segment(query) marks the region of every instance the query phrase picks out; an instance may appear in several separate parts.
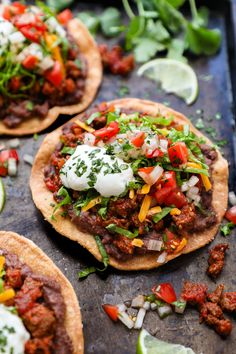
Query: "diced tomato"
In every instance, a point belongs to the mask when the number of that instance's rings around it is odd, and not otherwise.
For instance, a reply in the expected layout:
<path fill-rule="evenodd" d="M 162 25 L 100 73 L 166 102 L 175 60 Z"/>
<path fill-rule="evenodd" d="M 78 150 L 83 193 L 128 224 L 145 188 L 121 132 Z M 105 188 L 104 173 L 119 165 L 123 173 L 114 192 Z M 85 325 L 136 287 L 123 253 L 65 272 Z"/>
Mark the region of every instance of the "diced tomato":
<path fill-rule="evenodd" d="M 57 16 L 58 21 L 63 25 L 66 25 L 69 21 L 70 20 L 73 18 L 73 15 L 71 11 L 72 10 L 66 9 L 64 11 L 60 12 Z"/>
<path fill-rule="evenodd" d="M 176 142 L 178 143 L 174 143 L 171 147 L 168 148 L 168 152 L 171 163 L 174 166 L 178 166 L 187 162 L 188 160 L 188 150 L 186 144 L 183 142 Z"/>
<path fill-rule="evenodd" d="M 229 209 L 227 211 L 225 215 L 225 218 L 232 222 L 232 223 L 236 224 L 236 206 L 234 206 Z"/>
<path fill-rule="evenodd" d="M 131 140 L 131 143 L 138 148 L 139 148 L 143 145 L 145 138 L 145 133 L 143 132 L 138 132 L 135 137 L 134 136 Z"/>
<path fill-rule="evenodd" d="M 11 9 L 13 6 L 14 10 L 13 9 L 14 13 L 15 14 L 22 14 L 24 13 L 26 9 L 26 5 L 23 4 L 19 2 L 13 2 L 11 6 Z"/>
<path fill-rule="evenodd" d="M 160 205 L 164 204 L 165 201 L 172 191 L 172 187 L 166 187 L 158 189 L 157 189 L 155 193 L 154 192 L 154 196 L 159 206 Z"/>
<path fill-rule="evenodd" d="M 24 36 L 28 39 L 33 42 L 39 43 L 42 35 L 42 33 L 30 25 L 27 25 L 20 28 L 19 29 Z"/>
<path fill-rule="evenodd" d="M 55 61 L 54 66 L 52 69 L 46 71 L 45 74 L 46 79 L 50 82 L 55 86 L 59 86 L 61 83 L 63 79 L 64 75 L 63 76 L 63 71 L 61 67 L 61 65 L 59 61 Z"/>
<path fill-rule="evenodd" d="M 9 158 L 14 158 L 18 163 L 19 161 L 19 157 L 17 151 L 15 149 L 11 149 L 10 151 L 9 149 Z"/>
<path fill-rule="evenodd" d="M 159 149 L 158 148 L 154 149 L 154 150 L 150 152 L 149 149 L 146 153 L 146 157 L 148 158 L 163 157 L 164 155 L 164 153 Z"/>
<path fill-rule="evenodd" d="M 45 183 L 48 189 L 52 192 L 56 192 L 58 189 L 56 184 L 54 183 L 53 182 L 50 178 L 49 178 L 45 180 Z"/>
<path fill-rule="evenodd" d="M 7 150 L 4 150 L 0 151 L 0 176 L 3 176 L 1 177 L 7 176 L 8 172 L 8 167 L 9 151 Z"/>
<path fill-rule="evenodd" d="M 119 311 L 117 306 L 108 304 L 103 304 L 102 306 L 107 315 L 114 321 L 117 321 L 118 319 L 118 317 Z"/>
<path fill-rule="evenodd" d="M 38 61 L 38 58 L 33 55 L 29 55 L 23 60 L 22 64 L 25 68 L 29 70 L 34 69 Z"/>
<path fill-rule="evenodd" d="M 152 290 L 152 291 L 158 300 L 159 299 L 165 301 L 165 302 L 170 304 L 175 301 L 176 301 L 177 298 L 174 289 L 170 283 L 162 283 L 158 285 L 153 287 Z"/>
<path fill-rule="evenodd" d="M 8 20 L 8 22 L 11 18 L 12 14 L 10 8 L 10 6 L 4 6 L 3 13 L 2 15 L 4 19 Z"/>
<path fill-rule="evenodd" d="M 172 187 L 170 188 L 175 189 L 177 188 L 176 177 L 176 173 L 173 171 L 167 171 L 165 172 L 164 172 L 163 176 L 160 182 L 163 188 L 164 187 Z"/>
<path fill-rule="evenodd" d="M 165 229 L 164 233 L 166 237 L 165 245 L 165 249 L 168 254 L 170 254 L 174 252 L 179 245 L 181 241 L 175 234 L 168 229 Z"/>
<path fill-rule="evenodd" d="M 105 127 L 95 131 L 92 133 L 94 134 L 96 138 L 104 140 L 104 139 L 107 140 L 116 135 L 119 131 L 120 130 L 118 122 L 114 121 L 113 121 L 107 126 L 105 126 Z"/>
<path fill-rule="evenodd" d="M 165 205 L 169 206 L 172 205 L 176 206 L 177 208 L 181 208 L 188 203 L 186 198 L 185 196 L 180 190 L 176 189 L 177 190 L 172 191 L 167 197 L 165 201 Z"/>
<path fill-rule="evenodd" d="M 19 77 L 12 77 L 10 82 L 10 86 L 13 91 L 18 91 L 20 87 L 21 82 Z"/>

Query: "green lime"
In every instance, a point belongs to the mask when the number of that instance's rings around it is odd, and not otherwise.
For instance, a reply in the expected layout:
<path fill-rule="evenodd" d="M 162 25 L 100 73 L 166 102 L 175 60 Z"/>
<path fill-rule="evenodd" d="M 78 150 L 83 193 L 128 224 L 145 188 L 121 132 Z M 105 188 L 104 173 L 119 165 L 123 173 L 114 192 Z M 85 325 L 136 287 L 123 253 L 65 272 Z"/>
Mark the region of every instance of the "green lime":
<path fill-rule="evenodd" d="M 167 59 L 155 59 L 146 63 L 140 67 L 137 73 L 139 77 L 143 75 L 148 78 L 157 82 L 160 84 L 162 89 L 168 93 L 172 93 L 184 99 L 187 104 L 192 104 L 196 99 L 198 95 L 198 82 L 197 77 L 193 69 L 189 65 L 174 59 Z"/>
<path fill-rule="evenodd" d="M 181 345 L 177 344 L 173 344 L 162 341 L 152 336 L 144 329 L 142 329 L 139 335 L 137 344 L 136 353 L 137 354 L 195 354 L 191 348 L 187 348 Z"/>
<path fill-rule="evenodd" d="M 3 182 L 1 178 L 0 179 L 0 214 L 2 210 L 3 210 L 5 202 L 5 191 Z"/>

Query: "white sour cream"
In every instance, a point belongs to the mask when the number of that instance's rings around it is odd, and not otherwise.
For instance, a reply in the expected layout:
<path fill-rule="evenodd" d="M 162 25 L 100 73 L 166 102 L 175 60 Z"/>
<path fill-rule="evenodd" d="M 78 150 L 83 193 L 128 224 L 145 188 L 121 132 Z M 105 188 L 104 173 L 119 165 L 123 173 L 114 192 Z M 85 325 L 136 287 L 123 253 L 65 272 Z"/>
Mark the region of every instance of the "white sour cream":
<path fill-rule="evenodd" d="M 16 315 L 11 313 L 9 309 L 5 305 L 0 305 L 0 330 L 2 340 L 0 346 L 0 353 L 6 353 L 23 354 L 24 352 L 25 343 L 30 339 L 30 335 L 25 328 L 23 323 L 21 319 Z"/>
<path fill-rule="evenodd" d="M 105 148 L 93 147 L 86 145 L 79 145 L 76 150 L 66 162 L 60 171 L 60 177 L 62 182 L 65 187 L 78 191 L 82 191 L 91 188 L 96 189 L 99 194 L 105 197 L 118 196 L 124 192 L 129 182 L 134 180 L 133 171 L 129 164 L 124 162 L 123 160 L 115 156 L 108 155 Z"/>

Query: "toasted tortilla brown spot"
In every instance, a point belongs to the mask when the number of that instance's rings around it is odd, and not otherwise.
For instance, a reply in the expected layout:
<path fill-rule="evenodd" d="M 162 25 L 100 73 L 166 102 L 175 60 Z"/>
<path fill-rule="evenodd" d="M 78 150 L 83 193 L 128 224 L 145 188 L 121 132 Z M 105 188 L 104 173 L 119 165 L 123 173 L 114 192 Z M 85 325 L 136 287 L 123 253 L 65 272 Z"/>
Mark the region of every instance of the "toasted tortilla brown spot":
<path fill-rule="evenodd" d="M 60 114 L 71 115 L 81 112 L 87 108 L 94 99 L 102 79 L 102 66 L 100 54 L 94 40 L 87 29 L 81 21 L 77 19 L 72 19 L 68 24 L 68 31 L 75 39 L 78 44 L 81 53 L 87 61 L 87 75 L 85 81 L 85 89 L 82 101 L 77 104 L 66 106 L 57 106 L 53 107 L 49 110 L 48 115 L 44 118 L 35 117 L 24 121 L 18 127 L 11 129 L 5 126 L 0 119 L 0 135 L 10 135 L 19 136 L 37 133 L 43 131 L 53 123 L 57 119 Z"/>
<path fill-rule="evenodd" d="M 67 218 L 60 216 L 60 210 L 56 214 L 56 220 L 51 219 L 53 208 L 49 205 L 54 202 L 53 195 L 47 188 L 44 182 L 44 169 L 48 162 L 59 140 L 61 133 L 61 128 L 58 129 L 47 135 L 38 152 L 35 159 L 30 180 L 30 185 L 33 199 L 37 207 L 45 217 L 59 233 L 68 238 L 77 242 L 93 254 L 97 259 L 101 261 L 101 256 L 99 252 L 94 238 L 91 234 L 80 231 L 78 227 Z M 166 261 L 173 259 L 184 253 L 188 253 L 202 247 L 212 241 L 216 234 L 227 207 L 228 193 L 228 163 L 217 150 L 218 158 L 213 166 L 212 177 L 214 179 L 212 204 L 217 214 L 217 221 L 214 226 L 198 234 L 196 233 L 190 235 L 187 246 L 178 254 L 168 255 Z M 118 107 L 144 112 L 150 115 L 155 115 L 159 113 L 165 116 L 174 116 L 175 120 L 181 123 L 185 122 L 189 124 L 190 128 L 196 135 L 205 139 L 208 144 L 212 145 L 212 142 L 196 129 L 186 117 L 180 113 L 161 104 L 150 101 L 132 98 L 127 98 L 108 102 Z M 159 267 L 161 264 L 157 264 L 157 254 L 153 254 L 137 255 L 126 261 L 120 261 L 110 256 L 110 265 L 121 270 L 146 270 Z"/>
<path fill-rule="evenodd" d="M 73 288 L 68 280 L 45 253 L 41 249 L 28 239 L 13 232 L 5 231 L 0 231 L 0 248 L 5 249 L 10 253 L 16 254 L 22 262 L 26 263 L 36 274 L 43 275 L 52 278 L 61 285 L 61 291 L 66 305 L 65 328 L 72 341 L 74 349 L 74 354 L 84 354 L 84 344 L 82 328 L 82 324 L 80 310 L 77 298 Z"/>

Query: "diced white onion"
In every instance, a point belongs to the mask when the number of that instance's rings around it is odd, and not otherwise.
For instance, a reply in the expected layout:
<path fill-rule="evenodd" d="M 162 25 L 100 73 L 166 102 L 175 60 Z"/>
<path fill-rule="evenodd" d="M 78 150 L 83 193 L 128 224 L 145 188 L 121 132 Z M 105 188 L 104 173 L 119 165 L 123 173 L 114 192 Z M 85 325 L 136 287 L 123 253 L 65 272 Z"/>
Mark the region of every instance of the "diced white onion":
<path fill-rule="evenodd" d="M 7 149 L 6 148 L 6 145 L 3 143 L 1 143 L 0 146 L 0 151 L 3 150 Z"/>
<path fill-rule="evenodd" d="M 15 45 L 17 45 L 18 48 L 20 43 L 21 44 L 25 41 L 25 37 L 24 36 L 21 32 L 17 31 L 18 32 L 14 32 L 10 34 L 8 38 L 11 43 Z"/>
<path fill-rule="evenodd" d="M 118 311 L 121 312 L 125 312 L 127 310 L 127 306 L 126 308 L 125 304 L 120 304 L 116 305 L 118 307 Z"/>
<path fill-rule="evenodd" d="M 232 206 L 236 205 L 236 196 L 234 192 L 235 191 L 230 191 L 228 197 L 229 197 L 229 201 Z"/>
<path fill-rule="evenodd" d="M 188 191 L 189 187 L 188 182 L 183 182 L 183 184 L 181 186 L 181 191 L 184 192 Z"/>
<path fill-rule="evenodd" d="M 54 63 L 53 59 L 49 56 L 45 56 L 47 57 L 44 57 L 42 61 L 39 64 L 38 62 L 38 67 L 43 71 L 45 71 L 51 68 L 52 66 L 53 68 Z"/>
<path fill-rule="evenodd" d="M 159 240 L 155 240 L 149 239 L 146 246 L 148 250 L 156 251 L 160 251 L 163 245 L 163 242 Z"/>
<path fill-rule="evenodd" d="M 17 162 L 15 158 L 9 158 L 8 161 L 8 175 L 13 177 L 14 176 L 18 175 L 17 174 Z"/>
<path fill-rule="evenodd" d="M 186 195 L 188 195 L 186 196 L 193 199 L 194 196 L 198 195 L 199 191 L 199 188 L 197 187 L 191 187 L 188 191 Z"/>
<path fill-rule="evenodd" d="M 8 144 L 10 148 L 15 149 L 19 147 L 20 145 L 20 140 L 17 138 L 9 140 Z"/>
<path fill-rule="evenodd" d="M 172 313 L 172 309 L 170 305 L 166 304 L 162 306 L 158 306 L 157 310 L 160 317 L 161 318 L 163 318 L 171 314 Z"/>
<path fill-rule="evenodd" d="M 145 301 L 143 307 L 147 312 L 150 308 L 150 302 L 149 301 Z"/>
<path fill-rule="evenodd" d="M 147 184 L 152 185 L 156 183 L 159 179 L 163 173 L 164 170 L 163 169 L 161 166 L 157 165 L 158 166 L 155 166 L 151 173 L 147 173 L 140 171 L 138 173 L 140 176 Z"/>
<path fill-rule="evenodd" d="M 159 264 L 165 263 L 167 255 L 167 252 L 162 252 L 157 259 L 157 263 L 161 263 Z"/>
<path fill-rule="evenodd" d="M 146 314 L 146 310 L 144 308 L 140 308 L 139 312 L 138 312 L 136 320 L 134 326 L 135 329 L 140 329 L 142 327 L 144 319 Z"/>
<path fill-rule="evenodd" d="M 116 137 L 116 139 L 123 139 L 127 138 L 127 134 L 117 134 Z"/>
<path fill-rule="evenodd" d="M 34 159 L 34 157 L 32 155 L 26 154 L 23 156 L 23 161 L 28 164 L 31 165 L 33 165 Z"/>
<path fill-rule="evenodd" d="M 157 309 L 157 305 L 154 301 L 152 304 L 151 302 L 151 310 L 156 310 Z"/>
<path fill-rule="evenodd" d="M 168 146 L 168 141 L 165 139 L 160 139 L 160 148 L 164 153 L 167 152 Z"/>
<path fill-rule="evenodd" d="M 134 323 L 130 318 L 126 312 L 120 312 L 118 315 L 119 320 L 127 327 L 130 329 L 132 329 L 134 327 Z"/>
<path fill-rule="evenodd" d="M 104 145 L 105 145 L 103 141 L 101 141 L 103 140 L 99 141 L 96 145 L 100 147 L 104 147 Z"/>
<path fill-rule="evenodd" d="M 188 183 L 189 187 L 193 187 L 194 186 L 198 183 L 199 179 L 197 176 L 193 175 L 192 175 L 189 180 Z"/>
<path fill-rule="evenodd" d="M 25 12 L 25 13 L 21 15 L 18 19 L 18 21 L 17 19 L 19 25 L 31 25 L 33 22 L 34 24 L 35 18 L 34 14 L 29 12 Z"/>
<path fill-rule="evenodd" d="M 131 305 L 131 307 L 135 308 L 139 308 L 143 307 L 145 300 L 144 296 L 143 295 L 139 295 L 133 299 Z"/>
<path fill-rule="evenodd" d="M 93 146 L 95 143 L 96 138 L 95 137 L 93 134 L 89 133 L 85 133 L 84 136 L 84 144 L 86 145 Z"/>
<path fill-rule="evenodd" d="M 178 301 L 181 302 L 181 308 L 180 306 L 176 306 L 175 304 L 175 312 L 179 314 L 183 314 L 185 310 L 187 303 L 186 301 L 182 300 Z"/>

